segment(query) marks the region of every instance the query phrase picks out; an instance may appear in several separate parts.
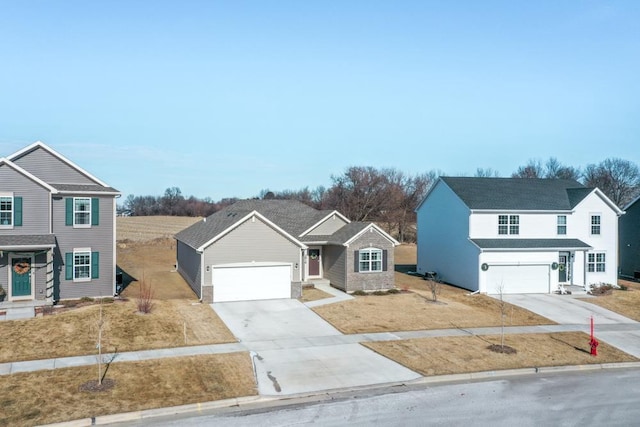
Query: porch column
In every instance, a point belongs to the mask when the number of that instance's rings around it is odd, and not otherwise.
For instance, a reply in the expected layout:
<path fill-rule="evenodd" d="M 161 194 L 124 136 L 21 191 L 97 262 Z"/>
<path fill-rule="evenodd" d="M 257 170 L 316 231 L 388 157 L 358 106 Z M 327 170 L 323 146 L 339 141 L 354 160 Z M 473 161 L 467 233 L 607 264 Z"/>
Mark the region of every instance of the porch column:
<path fill-rule="evenodd" d="M 47 302 L 52 304 L 55 301 L 53 300 L 54 294 L 54 276 L 53 253 L 53 249 L 48 249 L 46 255 L 46 266 L 45 270 L 46 272 L 45 293 L 45 297 Z"/>

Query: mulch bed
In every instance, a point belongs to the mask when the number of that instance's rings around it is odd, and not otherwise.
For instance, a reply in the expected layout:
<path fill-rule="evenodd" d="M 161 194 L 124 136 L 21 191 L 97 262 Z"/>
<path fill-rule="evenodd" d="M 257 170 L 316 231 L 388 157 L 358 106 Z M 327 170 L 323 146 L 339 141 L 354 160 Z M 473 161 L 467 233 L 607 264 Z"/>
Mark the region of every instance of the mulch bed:
<path fill-rule="evenodd" d="M 504 346 L 496 344 L 493 344 L 487 347 L 487 348 L 492 351 L 497 353 L 510 354 L 515 354 L 518 352 L 515 348 L 505 345 Z"/>
<path fill-rule="evenodd" d="M 82 384 L 79 388 L 80 391 L 89 392 L 100 392 L 107 391 L 111 389 L 115 386 L 115 380 L 106 378 L 108 379 L 103 379 L 100 385 L 97 380 L 92 380 Z"/>

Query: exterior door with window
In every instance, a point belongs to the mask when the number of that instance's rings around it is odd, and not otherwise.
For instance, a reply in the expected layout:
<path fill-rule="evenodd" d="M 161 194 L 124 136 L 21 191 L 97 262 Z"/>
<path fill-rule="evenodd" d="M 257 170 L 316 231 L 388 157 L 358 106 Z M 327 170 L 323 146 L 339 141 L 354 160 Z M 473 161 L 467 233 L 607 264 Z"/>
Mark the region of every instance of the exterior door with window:
<path fill-rule="evenodd" d="M 569 282 L 569 271 L 570 263 L 569 265 L 570 254 L 567 252 L 560 252 L 559 257 L 558 267 L 559 281 L 561 283 L 565 283 Z"/>
<path fill-rule="evenodd" d="M 28 296 L 31 296 L 31 258 L 28 257 L 12 258 L 12 285 L 11 294 L 12 298 Z"/>
<path fill-rule="evenodd" d="M 312 277 L 320 277 L 320 256 L 321 252 L 320 249 L 308 249 L 309 264 L 308 262 L 309 276 Z"/>

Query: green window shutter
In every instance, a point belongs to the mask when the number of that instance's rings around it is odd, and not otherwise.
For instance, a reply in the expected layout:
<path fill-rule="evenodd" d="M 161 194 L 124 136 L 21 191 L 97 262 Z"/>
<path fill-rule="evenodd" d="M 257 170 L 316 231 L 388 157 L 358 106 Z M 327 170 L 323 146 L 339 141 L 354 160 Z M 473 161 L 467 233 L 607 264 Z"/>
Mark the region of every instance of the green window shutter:
<path fill-rule="evenodd" d="M 68 226 L 73 226 L 73 198 L 66 198 L 65 201 L 65 225 Z"/>
<path fill-rule="evenodd" d="M 95 279 L 99 278 L 99 253 L 97 252 L 92 252 L 91 257 L 91 279 Z"/>
<path fill-rule="evenodd" d="M 73 280 L 73 253 L 66 253 L 65 256 L 65 279 L 68 280 Z"/>
<path fill-rule="evenodd" d="M 97 198 L 92 198 L 91 201 L 91 225 L 95 226 L 99 225 L 99 199 Z"/>
<path fill-rule="evenodd" d="M 22 201 L 22 197 L 14 197 L 14 226 L 22 226 L 23 216 Z"/>

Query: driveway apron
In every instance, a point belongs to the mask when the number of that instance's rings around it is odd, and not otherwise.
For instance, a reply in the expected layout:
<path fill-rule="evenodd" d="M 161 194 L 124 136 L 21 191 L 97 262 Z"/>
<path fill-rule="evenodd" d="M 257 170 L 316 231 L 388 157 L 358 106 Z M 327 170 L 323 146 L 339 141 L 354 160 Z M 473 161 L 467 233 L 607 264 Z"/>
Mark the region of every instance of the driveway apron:
<path fill-rule="evenodd" d="M 289 395 L 340 388 L 350 388 L 375 384 L 409 381 L 420 377 L 420 375 L 358 344 L 349 343 L 340 332 L 299 301 L 291 299 L 217 303 L 211 304 L 214 310 L 243 345 L 251 351 L 258 384 L 258 390 L 261 395 Z M 312 339 L 323 336 L 322 340 Z"/>
<path fill-rule="evenodd" d="M 640 330 L 636 328 L 624 331 L 616 330 L 607 330 L 609 326 L 627 324 L 640 326 L 640 323 L 599 306 L 566 295 L 548 294 L 507 294 L 502 296 L 505 301 L 521 307 L 561 324 L 572 325 L 584 325 L 584 332 L 590 332 L 590 321 L 592 315 L 594 320 L 596 338 L 616 347 L 627 353 L 640 358 Z M 493 294 L 494 299 L 499 297 Z"/>

